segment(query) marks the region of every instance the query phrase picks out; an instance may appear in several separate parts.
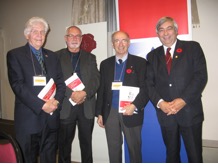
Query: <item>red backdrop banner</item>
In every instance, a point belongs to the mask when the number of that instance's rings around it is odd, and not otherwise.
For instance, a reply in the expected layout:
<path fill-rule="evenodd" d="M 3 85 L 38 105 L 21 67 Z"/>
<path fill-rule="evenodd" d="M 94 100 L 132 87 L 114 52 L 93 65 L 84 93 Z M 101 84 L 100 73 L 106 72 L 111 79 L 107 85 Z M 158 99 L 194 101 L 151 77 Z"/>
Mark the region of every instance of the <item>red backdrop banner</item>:
<path fill-rule="evenodd" d="M 155 28 L 157 22 L 161 17 L 165 16 L 169 16 L 174 18 L 178 24 L 179 25 L 179 29 L 178 33 L 181 35 L 182 34 L 188 34 L 188 17 L 187 0 L 118 0 L 119 23 L 119 26 L 120 30 L 123 30 L 128 32 L 131 38 L 132 39 L 145 38 L 156 37 L 156 33 Z"/>

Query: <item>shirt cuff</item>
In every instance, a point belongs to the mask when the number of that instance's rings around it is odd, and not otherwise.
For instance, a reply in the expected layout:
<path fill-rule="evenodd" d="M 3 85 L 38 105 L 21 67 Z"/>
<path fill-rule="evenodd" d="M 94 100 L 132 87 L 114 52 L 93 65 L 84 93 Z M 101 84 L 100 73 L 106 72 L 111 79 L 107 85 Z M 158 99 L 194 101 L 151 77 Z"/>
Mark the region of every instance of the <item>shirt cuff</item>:
<path fill-rule="evenodd" d="M 159 105 L 162 101 L 165 101 L 162 99 L 160 99 L 157 104 L 157 108 L 160 108 Z"/>

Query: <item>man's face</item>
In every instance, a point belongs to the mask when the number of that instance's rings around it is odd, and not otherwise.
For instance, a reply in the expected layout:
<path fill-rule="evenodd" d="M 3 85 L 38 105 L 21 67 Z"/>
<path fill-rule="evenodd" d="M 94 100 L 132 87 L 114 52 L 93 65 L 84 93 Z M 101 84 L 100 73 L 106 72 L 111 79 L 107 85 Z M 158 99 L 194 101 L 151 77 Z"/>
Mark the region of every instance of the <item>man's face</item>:
<path fill-rule="evenodd" d="M 43 24 L 41 23 L 37 23 L 33 25 L 32 29 L 29 34 L 25 36 L 31 46 L 32 46 L 36 49 L 39 50 L 43 45 L 45 41 L 46 35 L 45 28 Z"/>
<path fill-rule="evenodd" d="M 121 57 L 126 54 L 128 53 L 128 49 L 130 44 L 130 41 L 128 37 L 125 33 L 121 32 L 119 32 L 115 34 L 112 41 L 113 47 L 115 49 L 116 55 L 120 56 Z"/>
<path fill-rule="evenodd" d="M 157 34 L 159 38 L 163 45 L 168 46 L 166 47 L 171 47 L 175 42 L 177 38 L 177 31 L 176 31 L 174 26 L 173 23 L 174 22 L 168 21 L 164 23 L 159 27 Z"/>
<path fill-rule="evenodd" d="M 65 36 L 65 40 L 69 50 L 73 52 L 79 51 L 81 42 L 82 42 L 82 36 L 80 30 L 77 29 L 77 28 L 71 27 L 73 28 L 68 29 L 67 34 Z"/>

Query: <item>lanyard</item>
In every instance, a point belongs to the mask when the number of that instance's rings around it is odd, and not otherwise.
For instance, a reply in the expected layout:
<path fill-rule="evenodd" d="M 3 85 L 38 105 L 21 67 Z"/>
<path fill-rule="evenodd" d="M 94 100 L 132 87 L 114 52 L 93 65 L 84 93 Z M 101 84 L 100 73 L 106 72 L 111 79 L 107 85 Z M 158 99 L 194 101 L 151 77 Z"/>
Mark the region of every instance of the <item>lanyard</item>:
<path fill-rule="evenodd" d="M 30 51 L 32 63 L 35 76 L 37 76 L 34 62 L 33 58 L 33 54 L 31 49 L 30 47 Z M 43 70 L 41 67 L 41 75 L 44 75 Z M 37 60 L 38 60 L 38 59 L 37 58 Z"/>
<path fill-rule="evenodd" d="M 79 52 L 79 56 L 77 60 L 76 64 L 74 68 L 73 73 L 74 74 L 77 68 L 80 58 L 80 57 L 81 56 Z M 71 54 L 71 63 L 73 67 L 72 61 L 73 63 L 73 54 L 71 52 L 70 56 Z"/>
<path fill-rule="evenodd" d="M 118 79 L 118 81 L 121 81 L 121 80 L 123 73 L 126 63 L 126 62 L 125 60 L 122 64 L 122 69 L 120 75 Z M 116 67 L 117 63 L 115 58 L 115 68 L 114 77 L 114 81 L 117 81 L 116 78 L 116 70 L 117 72 Z"/>

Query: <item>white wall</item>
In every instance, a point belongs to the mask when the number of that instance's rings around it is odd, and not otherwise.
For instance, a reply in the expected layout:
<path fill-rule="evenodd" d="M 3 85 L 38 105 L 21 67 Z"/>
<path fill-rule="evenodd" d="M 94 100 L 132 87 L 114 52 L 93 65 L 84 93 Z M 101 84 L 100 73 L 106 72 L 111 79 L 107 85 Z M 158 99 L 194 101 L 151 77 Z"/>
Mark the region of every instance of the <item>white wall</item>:
<path fill-rule="evenodd" d="M 193 40 L 194 40 L 198 41 L 201 45 L 205 54 L 207 62 L 208 74 L 208 82 L 206 87 L 203 93 L 203 97 L 202 97 L 205 116 L 205 120 L 203 126 L 203 139 L 212 140 L 218 140 L 218 131 L 217 127 L 218 123 L 218 85 L 217 87 L 218 79 L 218 63 L 217 65 L 218 59 L 218 40 L 217 42 L 218 32 L 217 28 L 218 26 L 218 1 L 216 0 L 197 0 L 197 3 L 200 21 L 200 28 L 193 28 Z"/>

